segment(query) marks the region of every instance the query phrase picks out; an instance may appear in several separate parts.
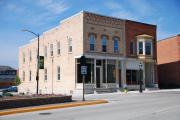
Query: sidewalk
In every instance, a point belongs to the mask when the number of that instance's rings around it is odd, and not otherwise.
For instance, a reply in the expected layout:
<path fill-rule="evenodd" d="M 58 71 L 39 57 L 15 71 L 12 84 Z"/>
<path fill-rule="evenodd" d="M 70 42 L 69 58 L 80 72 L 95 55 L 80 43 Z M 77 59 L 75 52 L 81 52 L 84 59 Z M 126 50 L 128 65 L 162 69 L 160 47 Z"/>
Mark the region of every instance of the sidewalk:
<path fill-rule="evenodd" d="M 93 100 L 89 101 L 81 101 L 75 102 L 65 103 L 55 104 L 45 105 L 37 106 L 29 107 L 17 108 L 13 109 L 15 108 L 12 109 L 0 110 L 0 116 L 12 114 L 22 113 L 27 112 L 31 112 L 45 110 L 56 109 L 67 108 L 72 107 L 83 106 L 92 105 L 101 104 L 108 103 L 108 101 L 104 100 Z"/>

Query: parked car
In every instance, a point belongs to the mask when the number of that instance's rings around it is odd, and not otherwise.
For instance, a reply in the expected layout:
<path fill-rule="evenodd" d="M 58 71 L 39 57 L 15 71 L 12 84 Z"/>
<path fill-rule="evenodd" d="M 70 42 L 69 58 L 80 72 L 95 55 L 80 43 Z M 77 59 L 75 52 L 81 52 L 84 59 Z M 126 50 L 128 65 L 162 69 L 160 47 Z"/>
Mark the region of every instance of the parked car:
<path fill-rule="evenodd" d="M 7 88 L 6 88 L 2 91 L 5 92 L 17 92 L 18 90 L 17 86 L 12 86 Z"/>

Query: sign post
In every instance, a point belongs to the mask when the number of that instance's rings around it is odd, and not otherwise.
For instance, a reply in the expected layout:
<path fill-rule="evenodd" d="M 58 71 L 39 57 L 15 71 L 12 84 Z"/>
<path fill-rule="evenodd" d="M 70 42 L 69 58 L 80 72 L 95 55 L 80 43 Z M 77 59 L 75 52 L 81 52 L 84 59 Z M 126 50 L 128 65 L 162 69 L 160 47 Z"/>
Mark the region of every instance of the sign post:
<path fill-rule="evenodd" d="M 81 75 L 83 75 L 83 81 L 82 79 L 83 85 L 83 101 L 85 101 L 84 92 L 84 91 L 85 77 L 87 73 L 86 59 L 86 57 L 85 56 L 81 56 L 80 60 L 81 68 Z"/>

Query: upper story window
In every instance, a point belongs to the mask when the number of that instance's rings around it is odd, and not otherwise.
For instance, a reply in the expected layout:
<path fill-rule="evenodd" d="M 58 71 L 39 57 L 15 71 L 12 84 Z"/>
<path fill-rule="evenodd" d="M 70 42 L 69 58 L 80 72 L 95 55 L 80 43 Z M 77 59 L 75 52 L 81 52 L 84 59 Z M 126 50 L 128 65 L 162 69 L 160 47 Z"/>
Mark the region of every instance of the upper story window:
<path fill-rule="evenodd" d="M 113 38 L 114 42 L 114 53 L 118 53 L 119 51 L 119 39 L 116 37 Z"/>
<path fill-rule="evenodd" d="M 29 60 L 32 61 L 32 53 L 30 49 L 29 54 Z"/>
<path fill-rule="evenodd" d="M 144 42 L 140 41 L 138 43 L 139 50 L 139 54 L 143 54 L 143 50 L 144 46 L 143 48 L 143 43 Z"/>
<path fill-rule="evenodd" d="M 131 41 L 130 44 L 130 53 L 131 55 L 135 53 L 134 50 L 134 42 Z"/>
<path fill-rule="evenodd" d="M 23 51 L 23 63 L 25 63 L 25 53 Z"/>
<path fill-rule="evenodd" d="M 95 49 L 95 35 L 94 34 L 90 34 L 89 39 L 90 51 L 94 51 Z"/>
<path fill-rule="evenodd" d="M 50 55 L 53 56 L 53 44 L 50 44 Z"/>
<path fill-rule="evenodd" d="M 29 81 L 31 81 L 31 78 L 32 74 L 30 69 L 29 74 Z"/>
<path fill-rule="evenodd" d="M 44 80 L 47 80 L 47 68 L 45 68 L 44 71 Z"/>
<path fill-rule="evenodd" d="M 72 38 L 68 38 L 68 52 L 72 52 Z"/>
<path fill-rule="evenodd" d="M 60 50 L 60 42 L 57 42 L 57 53 L 59 56 L 61 51 Z"/>
<path fill-rule="evenodd" d="M 44 49 L 44 55 L 46 59 L 47 57 L 47 46 L 45 46 Z"/>
<path fill-rule="evenodd" d="M 58 66 L 57 69 L 57 80 L 60 80 L 60 66 Z"/>
<path fill-rule="evenodd" d="M 152 54 L 151 51 L 152 47 L 151 42 L 147 41 L 145 43 L 145 49 L 146 53 L 145 51 L 146 55 L 151 55 Z"/>
<path fill-rule="evenodd" d="M 152 56 L 153 54 L 152 50 L 153 52 L 152 47 L 153 49 L 152 45 L 152 41 L 153 37 L 145 34 L 141 35 L 139 35 L 137 36 L 138 44 L 137 43 L 138 50 L 137 48 L 138 52 L 136 52 L 140 55 L 145 55 Z"/>
<path fill-rule="evenodd" d="M 102 52 L 106 52 L 107 50 L 107 37 L 106 36 L 102 36 L 101 40 L 102 48 Z"/>
<path fill-rule="evenodd" d="M 22 78 L 24 82 L 25 80 L 25 71 L 23 71 L 23 77 Z"/>

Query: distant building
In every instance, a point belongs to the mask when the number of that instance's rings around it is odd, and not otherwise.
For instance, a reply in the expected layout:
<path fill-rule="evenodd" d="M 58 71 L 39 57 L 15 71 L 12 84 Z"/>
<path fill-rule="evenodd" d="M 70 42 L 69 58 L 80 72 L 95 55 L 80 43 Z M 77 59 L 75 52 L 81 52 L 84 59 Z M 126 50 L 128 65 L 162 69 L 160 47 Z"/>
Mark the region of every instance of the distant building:
<path fill-rule="evenodd" d="M 81 55 L 85 55 L 87 59 L 87 74 L 85 82 L 85 93 L 93 93 L 98 91 L 119 90 L 127 86 L 127 88 L 135 90 L 139 89 L 139 66 L 141 62 L 143 73 L 142 72 L 143 88 L 152 87 L 158 87 L 156 76 L 156 63 L 157 59 L 156 50 L 156 25 L 152 25 L 138 22 L 111 17 L 83 11 L 64 20 L 62 20 L 58 26 L 44 33 L 40 37 L 40 56 L 44 56 L 44 62 L 45 68 L 40 70 L 39 83 L 39 93 L 56 93 L 69 94 L 82 92 L 83 85 L 82 82 L 82 76 L 80 70 L 80 59 Z M 20 47 L 19 52 L 19 74 L 22 82 L 18 89 L 21 92 L 36 93 L 36 84 L 37 62 L 37 39 L 33 39 L 29 44 Z"/>
<path fill-rule="evenodd" d="M 16 74 L 16 69 L 12 68 L 8 66 L 0 66 L 0 88 L 8 87 L 12 85 L 13 85 L 13 81 L 15 80 Z"/>
<path fill-rule="evenodd" d="M 157 43 L 157 49 L 158 71 L 158 76 L 159 84 L 160 88 L 175 88 L 180 87 L 180 34 L 178 35 L 161 40 L 160 39 Z"/>

